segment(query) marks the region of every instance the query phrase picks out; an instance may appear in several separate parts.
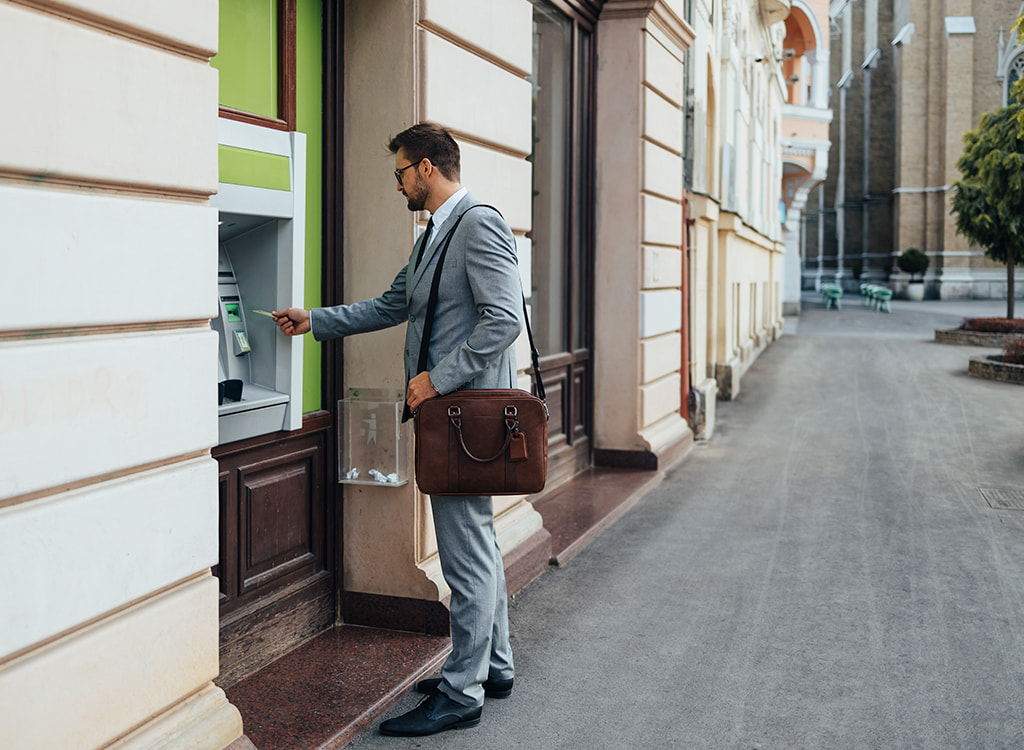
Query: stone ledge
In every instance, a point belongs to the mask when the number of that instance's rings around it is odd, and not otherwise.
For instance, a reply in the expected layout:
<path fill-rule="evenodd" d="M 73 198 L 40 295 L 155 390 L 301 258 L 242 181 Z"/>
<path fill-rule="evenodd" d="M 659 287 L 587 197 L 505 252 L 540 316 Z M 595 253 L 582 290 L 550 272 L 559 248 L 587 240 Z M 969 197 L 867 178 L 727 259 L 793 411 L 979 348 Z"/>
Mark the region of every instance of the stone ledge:
<path fill-rule="evenodd" d="M 1020 334 L 968 331 L 961 329 L 935 329 L 935 341 L 944 344 L 965 345 L 998 348 L 1002 348 L 1007 338 L 1022 335 Z"/>
<path fill-rule="evenodd" d="M 544 519 L 544 526 L 550 533 L 551 565 L 563 565 L 612 523 L 632 507 L 654 486 L 664 477 L 664 471 L 594 467 L 580 474 L 564 486 L 549 495 L 534 501 L 534 506 Z"/>
<path fill-rule="evenodd" d="M 990 355 L 982 357 L 971 357 L 969 361 L 968 375 L 976 377 L 1001 382 L 1024 385 L 1024 365 L 1006 363 L 1002 362 L 1002 355 Z"/>
<path fill-rule="evenodd" d="M 450 650 L 449 638 L 345 625 L 324 633 L 226 690 L 227 696 L 242 715 L 245 737 L 230 750 L 335 750 L 347 744 L 379 718 L 421 678 L 432 673 L 442 664 Z"/>

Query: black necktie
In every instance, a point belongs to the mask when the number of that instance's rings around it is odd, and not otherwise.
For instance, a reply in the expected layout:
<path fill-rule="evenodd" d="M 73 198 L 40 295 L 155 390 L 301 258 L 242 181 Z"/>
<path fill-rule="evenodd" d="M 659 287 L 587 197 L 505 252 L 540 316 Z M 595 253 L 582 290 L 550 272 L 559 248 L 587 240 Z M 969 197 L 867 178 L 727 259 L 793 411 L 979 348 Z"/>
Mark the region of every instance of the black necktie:
<path fill-rule="evenodd" d="M 416 270 L 422 262 L 425 250 L 430 240 L 433 227 L 433 219 L 430 217 L 423 236 L 423 240 L 420 248 L 414 270 Z"/>

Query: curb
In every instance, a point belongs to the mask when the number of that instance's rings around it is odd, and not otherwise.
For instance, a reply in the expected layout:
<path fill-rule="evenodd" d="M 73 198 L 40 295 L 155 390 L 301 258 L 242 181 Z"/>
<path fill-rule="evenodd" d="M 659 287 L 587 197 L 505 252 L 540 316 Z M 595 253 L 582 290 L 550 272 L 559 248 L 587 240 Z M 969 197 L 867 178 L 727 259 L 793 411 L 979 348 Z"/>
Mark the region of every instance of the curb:
<path fill-rule="evenodd" d="M 1002 348 L 1007 338 L 1020 336 L 1021 334 L 968 331 L 961 329 L 935 329 L 935 341 L 942 344 L 965 345 L 998 348 Z"/>
<path fill-rule="evenodd" d="M 1024 365 L 1004 363 L 1002 355 L 989 355 L 989 356 L 970 357 L 969 363 L 968 374 L 975 377 L 1001 382 L 1024 385 Z"/>

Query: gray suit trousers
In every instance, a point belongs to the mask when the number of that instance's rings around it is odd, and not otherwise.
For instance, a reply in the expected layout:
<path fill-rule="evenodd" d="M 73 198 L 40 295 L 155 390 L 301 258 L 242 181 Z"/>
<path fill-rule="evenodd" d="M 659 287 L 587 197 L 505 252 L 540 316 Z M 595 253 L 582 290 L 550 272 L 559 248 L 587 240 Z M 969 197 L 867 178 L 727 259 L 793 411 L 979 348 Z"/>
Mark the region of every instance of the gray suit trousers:
<path fill-rule="evenodd" d="M 451 590 L 452 651 L 443 667 L 441 689 L 451 700 L 464 705 L 478 706 L 484 703 L 483 681 L 489 678 L 504 679 L 513 677 L 514 667 L 509 639 L 506 586 L 502 558 L 494 530 L 492 497 L 488 496 L 431 496 L 431 506 L 443 575 Z"/>

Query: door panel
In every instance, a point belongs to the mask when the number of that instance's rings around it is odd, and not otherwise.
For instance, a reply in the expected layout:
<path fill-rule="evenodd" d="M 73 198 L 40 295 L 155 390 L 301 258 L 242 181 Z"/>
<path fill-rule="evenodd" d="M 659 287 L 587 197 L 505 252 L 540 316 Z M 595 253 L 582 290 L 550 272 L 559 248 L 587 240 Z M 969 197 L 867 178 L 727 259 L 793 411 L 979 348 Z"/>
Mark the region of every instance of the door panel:
<path fill-rule="evenodd" d="M 221 527 L 221 558 L 215 572 L 220 580 L 221 646 L 221 676 L 217 681 L 223 688 L 242 678 L 314 634 L 334 625 L 336 591 L 331 540 L 327 530 L 333 521 L 327 501 L 326 471 L 328 435 L 331 422 L 329 415 L 306 417 L 306 426 L 295 433 L 279 433 L 214 449 L 214 455 L 220 463 Z"/>
<path fill-rule="evenodd" d="M 551 368 L 545 366 L 544 360 L 541 360 L 541 372 L 544 384 L 549 415 L 548 431 L 549 435 L 549 445 L 553 448 L 559 446 L 564 442 L 565 423 L 564 394 L 565 372 L 563 367 Z"/>
<path fill-rule="evenodd" d="M 590 413 L 589 391 L 590 369 L 589 352 L 578 354 L 578 359 L 574 362 L 572 372 L 573 383 L 572 388 L 573 399 L 570 424 L 572 429 L 572 438 L 573 442 L 580 440 L 589 435 L 589 421 L 587 417 Z"/>
<path fill-rule="evenodd" d="M 318 553 L 322 548 L 313 516 L 318 510 L 314 492 L 316 488 L 315 448 L 238 468 L 242 502 L 239 506 L 239 525 L 242 544 L 241 595 L 262 587 L 276 585 L 287 577 L 294 577 L 297 571 L 316 572 Z"/>

